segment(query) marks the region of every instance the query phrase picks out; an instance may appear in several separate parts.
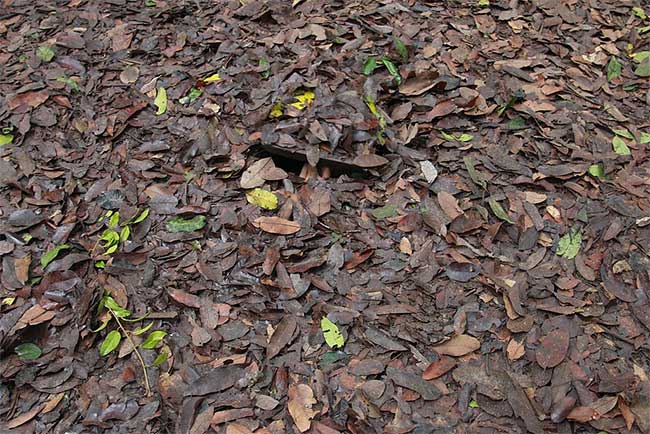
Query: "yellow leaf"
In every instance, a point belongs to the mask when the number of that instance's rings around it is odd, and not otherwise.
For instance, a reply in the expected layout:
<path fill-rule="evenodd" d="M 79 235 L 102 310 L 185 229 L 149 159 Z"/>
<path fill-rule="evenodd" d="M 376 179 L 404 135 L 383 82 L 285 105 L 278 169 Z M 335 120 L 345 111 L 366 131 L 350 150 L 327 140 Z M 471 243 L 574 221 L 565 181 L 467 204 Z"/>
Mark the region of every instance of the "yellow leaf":
<path fill-rule="evenodd" d="M 282 104 L 281 102 L 277 102 L 272 108 L 270 113 L 270 117 L 274 118 L 278 118 L 282 116 L 283 114 Z"/>
<path fill-rule="evenodd" d="M 217 73 L 215 73 L 201 80 L 202 81 L 207 83 L 211 82 L 215 82 L 221 80 L 221 78 L 219 74 Z"/>
<path fill-rule="evenodd" d="M 331 321 L 326 317 L 321 318 L 321 327 L 326 342 L 329 347 L 334 348 L 342 348 L 345 342 L 345 340 L 338 327 L 338 326 Z"/>
<path fill-rule="evenodd" d="M 165 113 L 167 109 L 167 93 L 165 87 L 160 87 L 157 92 L 154 102 L 154 104 L 157 108 L 156 115 L 161 115 Z"/>
<path fill-rule="evenodd" d="M 303 110 L 315 99 L 315 95 L 313 91 L 309 90 L 298 90 L 294 95 L 296 102 L 289 104 L 291 106 L 299 110 Z"/>
<path fill-rule="evenodd" d="M 275 210 L 278 206 L 278 197 L 272 192 L 260 188 L 256 188 L 252 190 L 247 192 L 246 195 L 247 201 L 252 204 L 256 205 L 264 209 L 271 210 Z"/>
<path fill-rule="evenodd" d="M 6 305 L 11 305 L 15 302 L 16 298 L 14 297 L 7 297 L 3 299 L 1 304 Z"/>

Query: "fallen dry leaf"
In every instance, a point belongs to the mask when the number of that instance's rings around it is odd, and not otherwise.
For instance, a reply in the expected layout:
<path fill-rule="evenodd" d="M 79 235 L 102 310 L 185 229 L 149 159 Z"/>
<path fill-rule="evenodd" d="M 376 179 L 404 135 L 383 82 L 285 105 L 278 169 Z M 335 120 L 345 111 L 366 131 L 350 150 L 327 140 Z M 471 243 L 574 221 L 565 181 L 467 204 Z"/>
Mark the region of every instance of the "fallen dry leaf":
<path fill-rule="evenodd" d="M 312 390 L 308 385 L 303 384 L 293 385 L 293 384 L 289 386 L 288 393 L 288 410 L 300 432 L 305 432 L 310 429 L 311 424 L 311 420 L 318 412 L 312 409 L 312 406 L 317 403 Z"/>
<path fill-rule="evenodd" d="M 448 341 L 440 345 L 434 346 L 432 349 L 441 355 L 448 355 L 456 357 L 462 356 L 477 350 L 481 345 L 479 340 L 469 335 L 458 335 L 453 337 Z"/>
<path fill-rule="evenodd" d="M 286 235 L 293 234 L 300 231 L 301 227 L 299 223 L 279 217 L 270 217 L 262 216 L 264 217 L 259 217 L 253 221 L 253 224 L 266 232 L 276 234 Z"/>

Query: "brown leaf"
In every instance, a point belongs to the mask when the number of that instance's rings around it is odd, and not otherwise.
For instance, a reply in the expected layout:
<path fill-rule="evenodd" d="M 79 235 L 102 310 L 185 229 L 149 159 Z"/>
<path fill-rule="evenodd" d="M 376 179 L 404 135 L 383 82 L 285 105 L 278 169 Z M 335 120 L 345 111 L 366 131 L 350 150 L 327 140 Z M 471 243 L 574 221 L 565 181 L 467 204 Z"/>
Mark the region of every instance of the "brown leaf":
<path fill-rule="evenodd" d="M 565 358 L 569 348 L 569 331 L 565 328 L 557 328 L 539 340 L 539 345 L 536 350 L 536 359 L 539 365 L 544 369 L 554 367 L 560 364 Z"/>
<path fill-rule="evenodd" d="M 631 430 L 635 420 L 635 416 L 630 409 L 625 400 L 621 398 L 618 402 L 619 409 L 624 420 L 625 420 L 626 426 L 629 432 Z"/>
<path fill-rule="evenodd" d="M 597 419 L 598 415 L 592 408 L 588 407 L 580 406 L 582 407 L 577 407 L 573 408 L 569 414 L 567 415 L 567 419 L 583 423 L 593 420 Z"/>
<path fill-rule="evenodd" d="M 443 375 L 452 369 L 456 366 L 456 361 L 449 357 L 442 357 L 436 361 L 431 363 L 425 370 L 422 376 L 424 380 L 432 380 L 437 378 Z"/>
<path fill-rule="evenodd" d="M 249 189 L 262 186 L 267 178 L 263 177 L 265 173 L 270 171 L 276 167 L 271 157 L 267 157 L 259 160 L 249 166 L 249 167 L 242 175 L 240 181 L 240 186 L 245 189 Z"/>
<path fill-rule="evenodd" d="M 30 92 L 19 94 L 11 98 L 7 101 L 7 105 L 10 110 L 14 110 L 19 107 L 23 106 L 27 106 L 33 108 L 37 107 L 43 103 L 49 98 L 49 93 L 44 90 L 42 91 L 38 91 Z"/>
<path fill-rule="evenodd" d="M 475 351 L 480 348 L 481 344 L 479 340 L 469 335 L 457 335 L 448 341 L 440 345 L 432 347 L 434 351 L 441 355 L 448 355 L 456 357 L 459 357 Z"/>
<path fill-rule="evenodd" d="M 232 423 L 227 426 L 226 430 L 226 434 L 252 434 L 254 433 L 245 426 L 241 424 L 236 423 Z"/>
<path fill-rule="evenodd" d="M 457 108 L 455 103 L 450 100 L 446 100 L 441 102 L 434 106 L 432 110 L 427 113 L 426 118 L 430 121 L 436 118 L 443 117 L 454 112 Z"/>
<path fill-rule="evenodd" d="M 273 216 L 273 217 L 262 216 L 254 220 L 253 224 L 268 233 L 286 235 L 293 234 L 301 230 L 301 227 L 299 223 L 282 218 Z"/>
<path fill-rule="evenodd" d="M 29 254 L 21 258 L 14 259 L 15 271 L 16 278 L 24 285 L 29 278 L 29 269 L 31 262 L 31 256 Z"/>
<path fill-rule="evenodd" d="M 508 359 L 512 360 L 516 360 L 522 357 L 525 353 L 525 349 L 523 341 L 519 342 L 514 338 L 509 341 L 506 349 L 507 353 Z"/>
<path fill-rule="evenodd" d="M 459 207 L 457 199 L 449 193 L 445 191 L 441 191 L 437 194 L 437 198 L 441 208 L 450 219 L 453 220 L 455 219 L 463 213 L 462 209 Z"/>
<path fill-rule="evenodd" d="M 330 192 L 322 188 L 315 188 L 311 196 L 311 200 L 309 204 L 309 211 L 315 215 L 319 217 L 329 212 L 331 208 L 331 201 Z"/>
<path fill-rule="evenodd" d="M 363 154 L 358 156 L 353 160 L 353 164 L 362 168 L 369 168 L 378 167 L 387 164 L 389 161 L 385 158 L 381 156 L 374 154 Z"/>
<path fill-rule="evenodd" d="M 292 315 L 285 315 L 284 317 L 276 327 L 270 339 L 267 349 L 267 359 L 271 359 L 281 351 L 291 340 L 295 331 L 297 324 L 295 317 Z"/>
<path fill-rule="evenodd" d="M 415 96 L 420 95 L 434 87 L 436 84 L 437 73 L 426 75 L 409 79 L 399 87 L 399 92 L 407 96 Z"/>
<path fill-rule="evenodd" d="M 317 403 L 312 390 L 307 384 L 301 384 L 295 385 L 293 384 L 289 386 L 288 393 L 288 410 L 300 432 L 305 432 L 310 429 L 311 424 L 311 420 L 318 412 L 312 409 L 312 406 Z"/>
<path fill-rule="evenodd" d="M 34 418 L 41 410 L 45 406 L 43 404 L 36 405 L 30 410 L 6 422 L 5 427 L 11 429 L 12 429 L 24 424 Z"/>
<path fill-rule="evenodd" d="M 173 289 L 168 291 L 169 296 L 175 301 L 186 306 L 194 308 L 200 308 L 202 304 L 200 298 L 197 296 L 178 289 Z"/>

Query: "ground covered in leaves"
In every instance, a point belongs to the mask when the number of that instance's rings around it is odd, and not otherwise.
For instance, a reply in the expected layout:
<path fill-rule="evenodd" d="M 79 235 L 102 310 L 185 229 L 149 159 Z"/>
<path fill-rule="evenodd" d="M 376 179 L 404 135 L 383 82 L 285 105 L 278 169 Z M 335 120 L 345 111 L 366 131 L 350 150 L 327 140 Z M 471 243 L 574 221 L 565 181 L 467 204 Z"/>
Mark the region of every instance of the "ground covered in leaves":
<path fill-rule="evenodd" d="M 650 6 L 635 0 L 332 1 L 320 0 L 128 0 L 86 1 L 0 0 L 0 421 L 4 433 L 301 433 L 650 433 L 650 121 Z"/>

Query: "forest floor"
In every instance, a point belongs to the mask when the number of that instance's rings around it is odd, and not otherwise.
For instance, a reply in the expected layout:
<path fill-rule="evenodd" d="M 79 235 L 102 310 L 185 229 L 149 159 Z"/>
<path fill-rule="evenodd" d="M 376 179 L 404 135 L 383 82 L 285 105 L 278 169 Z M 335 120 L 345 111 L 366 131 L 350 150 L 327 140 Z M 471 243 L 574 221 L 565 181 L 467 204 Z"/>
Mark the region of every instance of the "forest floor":
<path fill-rule="evenodd" d="M 338 434 L 650 433 L 650 7 L 639 0 L 330 1 L 326 0 L 122 0 L 88 1 L 0 0 L 0 433 Z"/>

